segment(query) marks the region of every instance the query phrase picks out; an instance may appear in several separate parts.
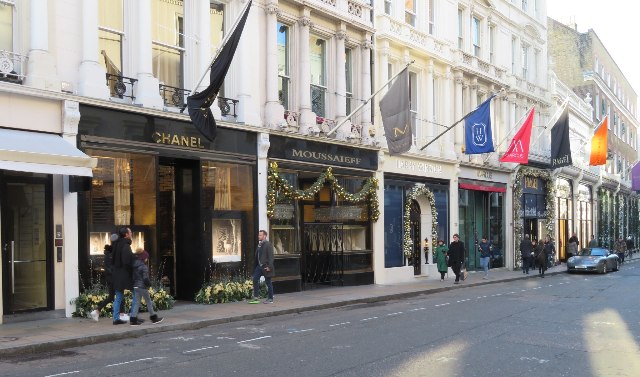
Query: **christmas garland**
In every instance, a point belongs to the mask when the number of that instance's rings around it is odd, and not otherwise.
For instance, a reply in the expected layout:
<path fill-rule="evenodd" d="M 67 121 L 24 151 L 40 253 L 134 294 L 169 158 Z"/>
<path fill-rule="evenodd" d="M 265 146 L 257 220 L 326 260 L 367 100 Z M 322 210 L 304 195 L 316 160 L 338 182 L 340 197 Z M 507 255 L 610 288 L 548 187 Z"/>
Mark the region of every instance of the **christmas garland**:
<path fill-rule="evenodd" d="M 432 192 L 422 184 L 417 184 L 411 188 L 407 195 L 404 211 L 404 227 L 403 252 L 406 257 L 411 257 L 413 252 L 413 241 L 410 232 L 410 209 L 412 200 L 413 200 L 422 195 L 426 196 L 431 208 L 432 224 L 432 247 L 435 247 L 437 240 L 437 212 L 435 198 Z"/>
<path fill-rule="evenodd" d="M 520 217 L 521 204 L 521 200 L 523 192 L 522 181 L 523 177 L 542 178 L 545 182 L 545 207 L 546 211 L 545 226 L 548 235 L 552 235 L 554 231 L 555 215 L 555 197 L 556 193 L 555 186 L 555 182 L 551 179 L 551 175 L 548 171 L 524 167 L 517 172 L 514 187 L 514 198 L 513 202 L 514 212 L 514 230 L 515 236 L 514 261 L 514 267 L 518 269 L 521 265 L 521 254 L 515 251 L 519 246 L 522 239 L 522 233 L 524 226 L 524 216 Z"/>
<path fill-rule="evenodd" d="M 312 200 L 326 182 L 329 182 L 332 188 L 341 199 L 351 203 L 367 203 L 369 208 L 370 217 L 373 221 L 377 221 L 380 215 L 378 198 L 377 194 L 378 184 L 378 180 L 374 177 L 369 177 L 360 191 L 354 194 L 348 192 L 341 186 L 338 183 L 332 172 L 332 168 L 328 167 L 308 189 L 304 190 L 300 190 L 289 184 L 284 178 L 280 176 L 278 166 L 276 162 L 271 162 L 268 172 L 267 199 L 267 217 L 273 218 L 277 195 L 279 193 L 290 199 L 297 200 Z"/>

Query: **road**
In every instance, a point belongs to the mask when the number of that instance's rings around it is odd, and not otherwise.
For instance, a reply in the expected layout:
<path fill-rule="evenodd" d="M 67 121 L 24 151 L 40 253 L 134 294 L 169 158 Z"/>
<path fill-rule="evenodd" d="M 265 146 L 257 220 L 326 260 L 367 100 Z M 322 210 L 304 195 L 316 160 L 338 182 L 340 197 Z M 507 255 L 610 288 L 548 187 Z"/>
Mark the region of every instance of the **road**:
<path fill-rule="evenodd" d="M 640 376 L 640 310 L 638 306 L 640 279 L 640 264 L 632 263 L 623 266 L 621 271 L 605 275 L 565 274 L 453 290 L 406 300 L 354 305 L 342 308 L 275 317 L 266 320 L 238 322 L 190 331 L 160 333 L 114 342 L 61 350 L 53 353 L 0 361 L 0 375 L 5 376 L 345 376 L 585 376 Z"/>

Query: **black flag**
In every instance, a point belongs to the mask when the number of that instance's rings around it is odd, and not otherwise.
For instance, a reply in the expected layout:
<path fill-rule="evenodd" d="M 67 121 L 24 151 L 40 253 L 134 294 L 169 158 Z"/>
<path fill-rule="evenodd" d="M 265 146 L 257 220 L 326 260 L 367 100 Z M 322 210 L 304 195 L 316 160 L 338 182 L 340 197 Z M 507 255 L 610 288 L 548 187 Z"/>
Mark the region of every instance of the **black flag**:
<path fill-rule="evenodd" d="M 551 167 L 553 169 L 572 165 L 571 149 L 569 135 L 569 126 L 568 105 L 565 109 L 551 130 Z"/>
<path fill-rule="evenodd" d="M 409 84 L 409 78 L 408 71 L 406 68 L 399 75 L 379 103 L 385 135 L 387 141 L 389 152 L 391 155 L 404 153 L 410 149 L 412 144 L 412 131 L 410 113 Z"/>
<path fill-rule="evenodd" d="M 232 61 L 244 27 L 251 5 L 251 0 L 250 1 L 236 28 L 233 32 L 212 64 L 210 74 L 210 85 L 202 92 L 187 97 L 187 106 L 189 115 L 193 123 L 196 127 L 209 141 L 213 141 L 216 136 L 216 123 L 210 108 L 223 82 Z"/>

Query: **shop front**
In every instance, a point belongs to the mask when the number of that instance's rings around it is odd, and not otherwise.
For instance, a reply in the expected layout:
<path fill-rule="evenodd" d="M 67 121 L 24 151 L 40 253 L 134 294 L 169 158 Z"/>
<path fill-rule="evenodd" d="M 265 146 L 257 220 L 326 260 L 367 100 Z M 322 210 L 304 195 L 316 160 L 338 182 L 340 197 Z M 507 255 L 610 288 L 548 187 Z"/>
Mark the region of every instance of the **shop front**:
<path fill-rule="evenodd" d="M 507 184 L 509 180 L 509 173 L 505 172 L 467 167 L 461 167 L 460 176 L 458 183 L 459 232 L 461 240 L 465 243 L 466 248 L 465 262 L 468 270 L 481 269 L 480 260 L 479 244 L 485 236 L 491 244 L 494 257 L 491 262 L 491 268 L 505 267 L 505 248 L 507 244 L 505 240 L 505 229 L 507 205 L 506 200 Z"/>
<path fill-rule="evenodd" d="M 454 165 L 450 162 L 419 159 L 405 156 L 385 156 L 384 171 L 384 258 L 379 257 L 379 265 L 385 267 L 377 270 L 376 273 L 382 275 L 380 281 L 386 283 L 409 281 L 415 276 L 437 276 L 437 271 L 433 258 L 433 251 L 438 239 L 443 239 L 446 243 L 450 242 L 450 189 L 450 180 L 455 177 Z"/>
<path fill-rule="evenodd" d="M 557 226 L 557 231 L 556 248 L 558 253 L 558 257 L 562 262 L 568 258 L 568 241 L 575 231 L 574 225 L 573 208 L 574 204 L 573 199 L 573 189 L 570 181 L 565 178 L 556 178 L 556 198 L 557 202 L 556 206 L 557 214 L 556 220 Z"/>
<path fill-rule="evenodd" d="M 379 216 L 378 200 L 376 192 L 378 183 L 373 176 L 379 162 L 376 150 L 271 135 L 268 153 L 269 165 L 267 199 L 267 212 L 269 219 L 269 237 L 274 247 L 276 277 L 273 284 L 278 292 L 298 291 L 323 286 L 373 284 L 373 260 L 372 225 Z"/>
<path fill-rule="evenodd" d="M 133 233 L 132 249 L 142 248 L 150 253 L 152 279 L 159 280 L 177 299 L 192 300 L 206 279 L 245 275 L 253 262 L 257 231 L 255 203 L 256 147 L 256 133 L 218 127 L 216 140 L 212 143 L 202 137 L 190 122 L 82 105 L 79 132 L 80 148 L 87 154 L 97 159 L 97 165 L 93 170 L 93 177 L 79 197 L 79 215 L 80 273 L 84 283 L 100 280 L 103 269 L 103 249 L 111 234 L 122 227 L 130 227 Z"/>

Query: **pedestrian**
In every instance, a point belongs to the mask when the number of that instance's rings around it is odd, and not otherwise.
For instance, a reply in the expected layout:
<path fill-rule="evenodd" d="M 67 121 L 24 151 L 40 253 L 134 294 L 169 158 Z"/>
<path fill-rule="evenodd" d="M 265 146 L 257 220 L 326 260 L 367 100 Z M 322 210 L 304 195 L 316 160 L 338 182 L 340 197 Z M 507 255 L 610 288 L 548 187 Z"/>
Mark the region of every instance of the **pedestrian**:
<path fill-rule="evenodd" d="M 575 232 L 571 235 L 573 236 L 569 238 L 568 243 L 567 253 L 568 253 L 567 257 L 569 258 L 573 256 L 578 255 L 579 245 L 579 241 L 577 236 Z"/>
<path fill-rule="evenodd" d="M 617 241 L 616 241 L 614 245 L 614 249 L 618 256 L 620 261 L 621 261 L 621 264 L 624 263 L 624 256 L 627 249 L 626 243 L 622 236 L 621 235 Z"/>
<path fill-rule="evenodd" d="M 143 297 L 150 315 L 150 319 L 153 324 L 157 324 L 163 321 L 163 318 L 158 316 L 154 310 L 152 300 L 150 296 L 149 289 L 151 286 L 147 264 L 149 257 L 149 253 L 141 248 L 136 249 L 133 265 L 133 292 L 134 296 L 130 316 L 130 325 L 135 326 L 142 324 L 143 320 L 138 319 L 138 314 L 141 303 Z"/>
<path fill-rule="evenodd" d="M 101 301 L 94 309 L 94 310 L 90 312 L 90 316 L 94 321 L 98 322 L 101 310 L 114 300 L 115 293 L 113 288 L 112 279 L 112 244 L 118 240 L 119 236 L 115 233 L 111 234 L 110 239 L 111 244 L 105 244 L 104 249 L 104 267 L 105 287 L 109 295 Z"/>
<path fill-rule="evenodd" d="M 258 245 L 255 257 L 256 263 L 253 275 L 253 299 L 248 303 L 255 304 L 260 302 L 259 296 L 260 282 L 260 277 L 264 276 L 268 291 L 267 299 L 262 303 L 267 304 L 273 304 L 273 290 L 272 279 L 275 275 L 274 270 L 274 254 L 273 247 L 267 239 L 267 232 L 264 230 L 260 230 L 258 234 Z"/>
<path fill-rule="evenodd" d="M 539 261 L 541 266 L 539 268 L 540 277 L 544 278 L 544 274 L 548 266 L 549 262 L 553 257 L 555 253 L 555 246 L 550 236 L 547 235 L 545 244 L 543 250 L 542 256 Z"/>
<path fill-rule="evenodd" d="M 124 290 L 132 290 L 132 271 L 133 255 L 131 247 L 131 229 L 124 227 L 119 230 L 119 238 L 112 245 L 113 252 L 112 259 L 112 280 L 115 297 L 113 305 L 113 325 L 125 324 L 127 322 L 120 319 L 120 309 L 124 294 Z"/>
<path fill-rule="evenodd" d="M 526 234 L 520 243 L 520 249 L 522 260 L 522 268 L 523 274 L 529 274 L 530 261 L 531 255 L 533 251 L 533 246 L 530 240 L 530 235 Z"/>
<path fill-rule="evenodd" d="M 478 246 L 480 253 L 480 264 L 483 269 L 484 273 L 483 279 L 488 279 L 489 266 L 491 258 L 493 257 L 492 243 L 488 241 L 487 236 L 483 236 L 481 242 Z"/>
<path fill-rule="evenodd" d="M 531 240 L 532 246 L 532 252 L 530 255 L 532 256 L 529 258 L 530 266 L 530 270 L 533 269 L 535 269 L 536 261 L 536 248 L 538 247 L 538 243 L 537 240 L 533 239 Z"/>
<path fill-rule="evenodd" d="M 448 247 L 444 244 L 444 240 L 440 239 L 437 244 L 435 251 L 436 255 L 436 260 L 437 268 L 440 273 L 441 278 L 440 282 L 444 281 L 445 275 L 448 271 L 447 257 Z"/>
<path fill-rule="evenodd" d="M 453 239 L 448 248 L 448 254 L 449 258 L 448 262 L 453 271 L 455 275 L 455 279 L 454 284 L 459 284 L 462 265 L 464 261 L 465 253 L 464 243 L 460 239 L 458 234 L 454 234 Z"/>
<path fill-rule="evenodd" d="M 630 258 L 631 260 L 634 249 L 634 243 L 632 237 L 629 235 L 626 240 L 626 245 L 628 252 L 629 260 Z"/>
<path fill-rule="evenodd" d="M 545 266 L 546 263 L 544 262 L 546 258 L 544 255 L 544 241 L 536 242 L 532 241 L 533 247 L 533 251 L 534 255 L 532 259 L 533 259 L 533 263 L 534 267 L 539 269 L 539 275 L 540 273 L 540 266 Z"/>
<path fill-rule="evenodd" d="M 425 264 L 429 264 L 428 260 L 429 248 L 429 241 L 428 237 L 425 237 L 424 242 L 424 250 L 425 260 Z"/>
<path fill-rule="evenodd" d="M 598 247 L 598 243 L 594 235 L 592 235 L 589 244 L 589 248 L 594 248 Z"/>

